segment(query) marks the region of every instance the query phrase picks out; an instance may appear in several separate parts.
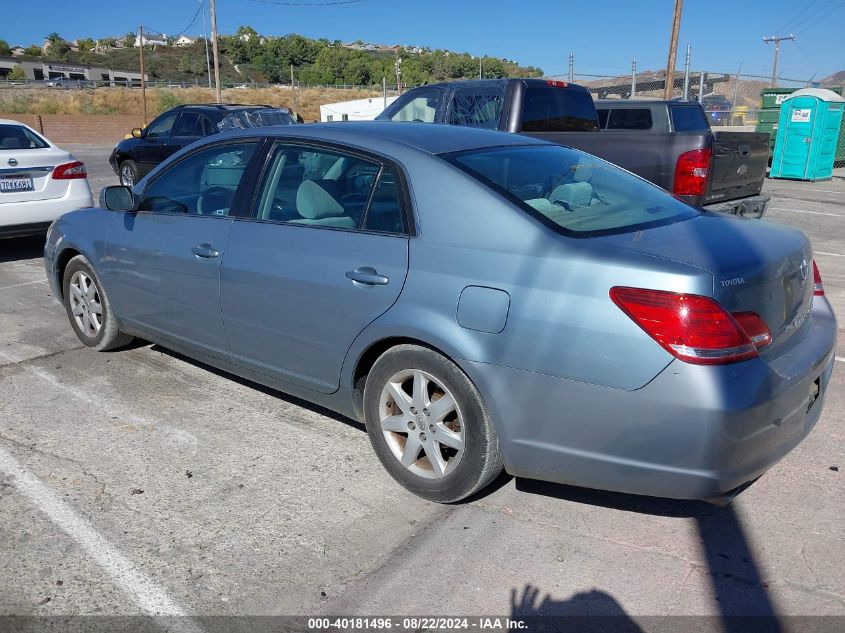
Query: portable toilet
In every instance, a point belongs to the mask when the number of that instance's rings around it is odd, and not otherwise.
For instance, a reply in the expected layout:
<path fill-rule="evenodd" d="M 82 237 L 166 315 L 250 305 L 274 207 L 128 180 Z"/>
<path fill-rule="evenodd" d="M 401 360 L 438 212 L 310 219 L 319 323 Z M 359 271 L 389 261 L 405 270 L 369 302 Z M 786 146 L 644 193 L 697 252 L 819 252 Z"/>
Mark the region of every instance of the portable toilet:
<path fill-rule="evenodd" d="M 780 111 L 777 137 L 771 166 L 770 177 L 813 181 L 831 178 L 845 103 L 843 97 L 829 90 L 817 88 L 806 88 L 794 92 L 783 100 Z"/>

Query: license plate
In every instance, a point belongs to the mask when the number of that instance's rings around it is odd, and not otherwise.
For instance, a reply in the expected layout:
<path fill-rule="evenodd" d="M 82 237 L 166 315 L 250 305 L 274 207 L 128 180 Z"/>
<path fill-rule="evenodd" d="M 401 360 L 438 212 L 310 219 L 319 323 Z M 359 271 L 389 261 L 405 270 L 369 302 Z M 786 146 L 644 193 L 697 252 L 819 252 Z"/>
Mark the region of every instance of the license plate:
<path fill-rule="evenodd" d="M 24 176 L 12 176 L 0 178 L 0 193 L 12 193 L 33 191 L 34 190 L 32 177 Z"/>

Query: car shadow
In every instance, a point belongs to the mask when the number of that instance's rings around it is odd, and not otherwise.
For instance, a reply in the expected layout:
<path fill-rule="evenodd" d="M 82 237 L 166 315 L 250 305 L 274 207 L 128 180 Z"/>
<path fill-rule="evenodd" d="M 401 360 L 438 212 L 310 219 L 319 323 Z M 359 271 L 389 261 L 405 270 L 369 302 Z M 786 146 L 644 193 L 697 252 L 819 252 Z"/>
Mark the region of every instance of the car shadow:
<path fill-rule="evenodd" d="M 151 349 L 202 369 L 224 378 L 283 401 L 311 411 L 366 433 L 366 427 L 362 423 L 337 413 L 329 409 L 283 392 L 271 388 L 207 364 L 156 344 L 152 344 Z"/>
<path fill-rule="evenodd" d="M 43 258 L 46 234 L 41 235 L 4 239 L 0 240 L 0 263 L 4 263 L 32 259 L 38 259 Z"/>
<path fill-rule="evenodd" d="M 780 633 L 783 629 L 774 604 L 768 593 L 768 584 L 762 576 L 735 504 L 720 507 L 701 501 L 674 500 L 594 490 L 538 481 L 516 478 L 516 489 L 522 492 L 611 509 L 627 513 L 648 514 L 666 517 L 694 519 L 698 531 L 712 590 L 721 618 L 719 629 L 728 633 Z M 586 628 L 580 630 L 599 630 Z"/>

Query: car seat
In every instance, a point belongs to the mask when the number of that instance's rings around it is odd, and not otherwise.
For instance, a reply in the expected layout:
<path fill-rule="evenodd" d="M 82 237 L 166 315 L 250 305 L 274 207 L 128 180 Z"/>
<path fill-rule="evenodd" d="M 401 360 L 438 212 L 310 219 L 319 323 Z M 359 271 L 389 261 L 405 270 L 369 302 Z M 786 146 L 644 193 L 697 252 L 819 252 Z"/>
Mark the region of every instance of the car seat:
<path fill-rule="evenodd" d="M 297 211 L 301 217 L 300 219 L 292 220 L 291 223 L 319 226 L 327 226 L 341 228 L 354 229 L 357 225 L 353 219 L 345 214 L 344 206 L 327 190 L 326 183 L 307 180 L 302 182 L 297 191 L 296 200 Z"/>

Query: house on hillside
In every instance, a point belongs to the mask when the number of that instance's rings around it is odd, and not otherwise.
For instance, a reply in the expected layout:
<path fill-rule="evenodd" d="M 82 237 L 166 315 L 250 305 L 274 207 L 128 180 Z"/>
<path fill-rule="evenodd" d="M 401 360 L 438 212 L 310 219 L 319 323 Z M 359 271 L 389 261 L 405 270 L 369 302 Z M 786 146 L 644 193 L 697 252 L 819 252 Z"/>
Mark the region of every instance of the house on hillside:
<path fill-rule="evenodd" d="M 166 34 L 162 34 L 159 36 L 151 36 L 145 35 L 143 39 L 143 46 L 167 46 Z M 137 48 L 141 46 L 141 41 L 140 35 L 135 35 L 135 42 L 134 46 Z"/>
<path fill-rule="evenodd" d="M 11 51 L 12 56 L 17 57 L 23 56 L 25 52 L 25 48 L 21 46 L 15 46 L 10 49 Z"/>
<path fill-rule="evenodd" d="M 178 47 L 185 47 L 193 45 L 198 39 L 198 38 L 191 37 L 183 34 L 175 40 L 174 45 Z"/>

